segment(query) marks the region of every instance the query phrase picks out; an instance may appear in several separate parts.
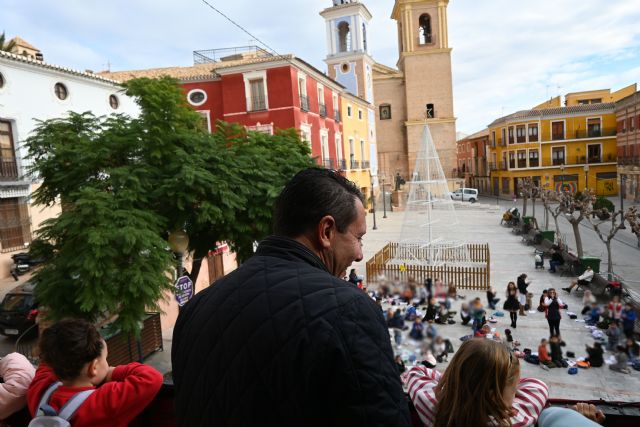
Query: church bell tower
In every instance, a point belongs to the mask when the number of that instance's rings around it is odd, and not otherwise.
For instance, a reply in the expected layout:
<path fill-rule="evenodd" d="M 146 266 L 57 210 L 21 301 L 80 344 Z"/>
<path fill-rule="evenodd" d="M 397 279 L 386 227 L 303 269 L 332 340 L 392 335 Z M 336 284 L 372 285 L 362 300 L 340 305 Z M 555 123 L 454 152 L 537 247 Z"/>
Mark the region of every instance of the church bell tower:
<path fill-rule="evenodd" d="M 396 0 L 391 17 L 397 22 L 398 34 L 399 58 L 396 66 L 404 75 L 406 102 L 406 114 L 407 140 L 409 167 L 412 168 L 420 145 L 423 125 L 428 123 L 446 175 L 450 178 L 456 165 L 456 133 L 453 100 L 451 54 L 452 50 L 449 46 L 448 35 L 447 8 L 450 0 Z"/>
<path fill-rule="evenodd" d="M 328 67 L 328 75 L 346 87 L 349 92 L 364 99 L 373 104 L 374 100 L 372 77 L 372 71 L 374 62 L 369 53 L 368 37 L 369 25 L 372 15 L 365 5 L 358 0 L 333 0 L 333 6 L 324 10 L 319 14 L 326 20 L 327 38 L 327 48 L 328 54 L 325 60 Z"/>

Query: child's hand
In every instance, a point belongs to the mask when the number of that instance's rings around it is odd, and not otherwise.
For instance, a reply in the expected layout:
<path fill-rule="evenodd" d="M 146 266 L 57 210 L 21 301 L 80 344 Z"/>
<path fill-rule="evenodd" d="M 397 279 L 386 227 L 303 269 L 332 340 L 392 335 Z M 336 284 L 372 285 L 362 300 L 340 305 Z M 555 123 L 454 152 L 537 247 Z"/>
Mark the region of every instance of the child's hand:
<path fill-rule="evenodd" d="M 115 367 L 111 367 L 111 365 L 108 370 L 107 375 L 105 378 L 104 382 L 109 382 L 112 380 L 112 376 L 113 372 L 115 369 Z"/>
<path fill-rule="evenodd" d="M 572 408 L 587 418 L 598 423 L 602 423 L 606 418 L 602 411 L 598 410 L 593 404 L 589 404 L 584 402 L 579 402 Z"/>

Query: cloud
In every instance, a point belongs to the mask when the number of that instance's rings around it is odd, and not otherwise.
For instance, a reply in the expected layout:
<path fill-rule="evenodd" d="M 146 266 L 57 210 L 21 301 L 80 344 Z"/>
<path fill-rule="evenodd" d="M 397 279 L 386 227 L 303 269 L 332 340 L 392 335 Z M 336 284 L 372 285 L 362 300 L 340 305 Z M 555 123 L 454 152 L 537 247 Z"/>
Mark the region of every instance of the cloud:
<path fill-rule="evenodd" d="M 458 130 L 468 133 L 476 132 L 501 115 L 531 107 L 558 93 L 604 88 L 619 88 L 638 81 L 640 61 L 640 11 L 636 0 L 480 0 L 451 0 L 449 4 L 449 41 L 453 49 L 454 101 Z M 79 0 L 48 1 L 44 0 L 2 0 L 4 30 L 11 36 L 17 34 L 43 50 L 47 61 L 79 69 L 103 70 L 108 62 L 114 70 L 134 69 L 192 64 L 192 50 L 208 49 L 253 44 L 251 38 L 199 0 L 113 0 L 102 2 Z M 207 0 L 280 53 L 293 53 L 322 70 L 326 68 L 323 60 L 326 55 L 326 28 L 319 11 L 332 5 L 331 0 L 237 0 L 231 1 Z M 398 58 L 397 25 L 390 17 L 393 4 L 392 0 L 363 0 L 374 16 L 368 36 L 374 59 L 388 66 L 395 66 Z"/>

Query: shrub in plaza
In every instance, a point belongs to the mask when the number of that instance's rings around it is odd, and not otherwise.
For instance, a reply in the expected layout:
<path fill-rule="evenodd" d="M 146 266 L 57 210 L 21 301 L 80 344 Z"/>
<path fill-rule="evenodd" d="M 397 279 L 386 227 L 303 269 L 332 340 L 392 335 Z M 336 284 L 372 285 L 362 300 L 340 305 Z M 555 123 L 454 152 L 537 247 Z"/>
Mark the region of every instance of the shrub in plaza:
<path fill-rule="evenodd" d="M 47 261 L 35 274 L 36 296 L 52 321 L 69 316 L 94 320 L 105 313 L 117 317 L 116 324 L 126 332 L 138 332 L 145 311 L 156 308 L 165 291 L 171 289 L 170 271 L 174 262 L 166 240 L 170 231 L 185 228 L 190 238 L 190 251 L 196 261 L 191 276 L 196 279 L 201 260 L 218 241 L 228 241 L 242 260 L 251 254 L 254 242 L 269 234 L 273 203 L 284 183 L 299 170 L 312 164 L 309 148 L 292 130 L 270 135 L 249 132 L 237 125 L 218 123 L 216 132 L 210 134 L 203 129 L 201 116 L 186 104 L 184 94 L 173 78 L 135 79 L 125 84 L 127 94 L 136 98 L 142 111 L 137 119 L 122 115 L 97 117 L 90 113 L 69 113 L 66 117 L 40 122 L 34 133 L 26 142 L 30 163 L 29 173 L 42 184 L 33 194 L 34 204 L 48 206 L 61 202 L 62 214 L 46 221 L 37 232 L 31 251 Z"/>

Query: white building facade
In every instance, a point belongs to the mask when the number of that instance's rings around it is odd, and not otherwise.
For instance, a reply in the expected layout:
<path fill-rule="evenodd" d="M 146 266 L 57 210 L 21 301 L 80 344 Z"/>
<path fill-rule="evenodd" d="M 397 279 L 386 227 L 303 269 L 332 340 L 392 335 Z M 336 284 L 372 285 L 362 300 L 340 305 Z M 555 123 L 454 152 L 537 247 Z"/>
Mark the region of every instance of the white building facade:
<path fill-rule="evenodd" d="M 0 52 L 0 280 L 10 274 L 11 254 L 27 249 L 33 234 L 43 221 L 59 213 L 59 207 L 44 208 L 32 205 L 30 196 L 39 183 L 26 177 L 27 153 L 24 142 L 29 137 L 39 121 L 64 117 L 71 111 L 79 113 L 90 111 L 97 116 L 120 113 L 135 117 L 139 115 L 139 108 L 134 99 L 125 95 L 121 86 L 116 82 L 91 73 L 77 71 L 6 52 Z"/>

